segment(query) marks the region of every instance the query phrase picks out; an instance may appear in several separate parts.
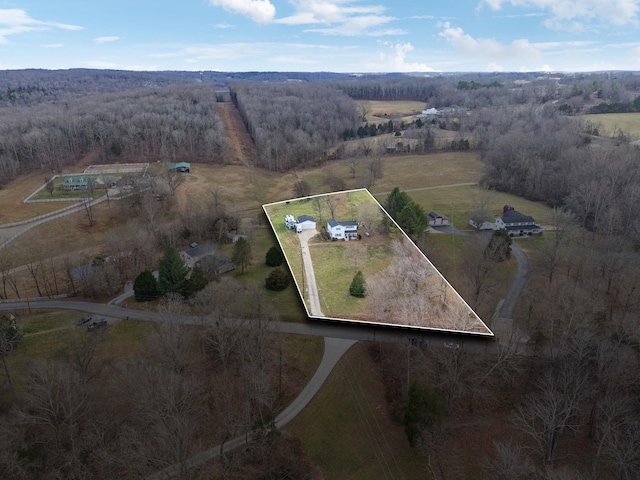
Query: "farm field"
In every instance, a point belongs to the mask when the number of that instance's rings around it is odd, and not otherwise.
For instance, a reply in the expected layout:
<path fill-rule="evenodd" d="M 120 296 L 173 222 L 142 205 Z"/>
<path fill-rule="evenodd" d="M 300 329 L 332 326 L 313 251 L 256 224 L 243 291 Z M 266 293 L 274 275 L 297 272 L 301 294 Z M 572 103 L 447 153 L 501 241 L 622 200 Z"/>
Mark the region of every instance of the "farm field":
<path fill-rule="evenodd" d="M 614 136 L 621 131 L 630 136 L 632 140 L 636 140 L 640 139 L 640 113 L 619 113 L 615 114 L 607 114 L 585 115 L 578 117 L 592 123 L 598 127 L 601 136 Z"/>
<path fill-rule="evenodd" d="M 336 219 L 356 219 L 360 216 L 368 217 L 367 210 L 375 212 L 368 222 L 371 236 L 365 235 L 365 228 L 359 227 L 359 240 L 330 242 L 317 235 L 308 243 L 320 303 L 324 317 L 342 320 L 471 333 L 483 335 L 492 335 L 490 331 L 414 244 L 393 228 L 390 233 L 383 233 L 380 228 L 384 222 L 380 206 L 365 189 L 314 197 L 310 200 L 301 199 L 263 205 L 293 273 L 298 289 L 306 304 L 307 296 L 315 295 L 309 285 L 302 287 L 306 273 L 302 269 L 302 248 L 299 239 L 308 233 L 297 234 L 284 225 L 285 215 L 313 215 L 315 210 L 318 216 L 315 231 L 325 231 L 324 222 L 333 214 Z M 349 285 L 357 271 L 362 271 L 367 283 L 368 298 L 351 298 Z M 323 221 L 321 217 L 325 203 L 331 204 L 332 212 L 325 212 Z M 308 307 L 311 316 L 318 318 L 322 317 Z M 386 301 L 399 302 L 398 309 Z M 385 301 L 383 292 L 393 296 Z"/>
<path fill-rule="evenodd" d="M 365 119 L 370 123 L 374 123 L 387 122 L 388 120 L 401 121 L 419 113 L 425 108 L 425 103 L 420 101 L 380 101 L 370 100 L 364 102 L 368 109 L 368 113 Z"/>

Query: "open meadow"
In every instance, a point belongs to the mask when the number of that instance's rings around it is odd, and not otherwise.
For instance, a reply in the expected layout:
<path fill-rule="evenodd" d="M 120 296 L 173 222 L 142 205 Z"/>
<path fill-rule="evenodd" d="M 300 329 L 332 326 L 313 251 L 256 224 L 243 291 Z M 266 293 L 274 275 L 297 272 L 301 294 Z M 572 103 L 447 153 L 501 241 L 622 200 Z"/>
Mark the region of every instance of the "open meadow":
<path fill-rule="evenodd" d="M 640 113 L 617 113 L 615 114 L 599 114 L 585 115 L 578 117 L 593 124 L 597 127 L 601 136 L 606 136 L 610 137 L 617 136 L 619 132 L 623 133 L 630 136 L 631 140 L 636 140 L 640 139 Z"/>

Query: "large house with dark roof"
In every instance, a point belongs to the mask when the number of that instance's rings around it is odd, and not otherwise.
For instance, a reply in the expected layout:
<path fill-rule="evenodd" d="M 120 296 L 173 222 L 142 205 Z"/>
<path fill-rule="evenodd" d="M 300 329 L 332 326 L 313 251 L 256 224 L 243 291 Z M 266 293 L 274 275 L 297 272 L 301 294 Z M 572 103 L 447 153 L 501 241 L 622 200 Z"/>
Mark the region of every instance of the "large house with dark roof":
<path fill-rule="evenodd" d="M 495 230 L 507 230 L 510 236 L 540 234 L 543 230 L 540 225 L 536 223 L 533 217 L 518 212 L 512 207 L 506 205 L 503 210 L 503 216 L 496 218 L 495 225 Z"/>

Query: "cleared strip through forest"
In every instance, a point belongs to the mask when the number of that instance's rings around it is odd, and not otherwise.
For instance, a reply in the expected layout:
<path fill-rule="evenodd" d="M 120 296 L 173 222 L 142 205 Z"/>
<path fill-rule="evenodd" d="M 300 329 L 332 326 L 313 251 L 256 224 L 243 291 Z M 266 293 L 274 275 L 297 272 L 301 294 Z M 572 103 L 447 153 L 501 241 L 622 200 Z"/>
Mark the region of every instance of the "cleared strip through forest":
<path fill-rule="evenodd" d="M 221 102 L 216 104 L 217 111 L 223 124 L 229 147 L 229 156 L 226 160 L 227 163 L 257 166 L 259 157 L 257 150 L 242 120 L 239 112 L 234 104 L 230 102 Z"/>

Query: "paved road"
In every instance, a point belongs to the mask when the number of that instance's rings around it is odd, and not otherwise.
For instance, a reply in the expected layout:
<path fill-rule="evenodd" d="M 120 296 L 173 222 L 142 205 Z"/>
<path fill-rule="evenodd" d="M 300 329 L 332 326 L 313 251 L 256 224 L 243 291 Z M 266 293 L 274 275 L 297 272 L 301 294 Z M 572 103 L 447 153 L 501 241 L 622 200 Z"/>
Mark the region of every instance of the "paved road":
<path fill-rule="evenodd" d="M 498 315 L 503 318 L 513 318 L 513 312 L 516 304 L 531 274 L 531 266 L 528 257 L 517 243 L 518 242 L 512 242 L 512 253 L 516 259 L 518 264 L 517 272 L 513 281 L 511 287 L 504 300 L 501 308 Z"/>
<path fill-rule="evenodd" d="M 299 414 L 315 396 L 329 376 L 331 372 L 341 358 L 356 341 L 332 338 L 326 338 L 323 358 L 317 370 L 298 397 L 274 419 L 277 428 L 281 429 Z M 250 431 L 220 445 L 215 446 L 189 459 L 187 468 L 193 468 L 201 465 L 220 455 L 247 443 L 251 438 Z M 153 480 L 173 478 L 178 475 L 180 470 L 178 465 L 173 465 L 147 477 L 147 480 Z"/>
<path fill-rule="evenodd" d="M 306 279 L 305 292 L 302 293 L 308 296 L 311 315 L 317 317 L 322 317 L 326 316 L 322 313 L 320 303 L 315 275 L 308 245 L 308 241 L 313 237 L 318 234 L 317 229 L 313 229 L 303 230 L 298 236 L 301 246 L 301 251 L 304 267 L 304 274 Z"/>
<path fill-rule="evenodd" d="M 491 338 L 478 337 L 427 330 L 409 329 L 398 327 L 381 326 L 325 320 L 311 320 L 304 323 L 271 322 L 268 327 L 271 332 L 318 336 L 348 340 L 401 343 L 406 343 L 411 339 L 422 340 L 425 345 L 441 346 L 445 343 L 453 341 L 460 344 L 464 344 L 465 348 L 485 350 L 495 345 Z M 127 318 L 148 321 L 159 321 L 168 319 L 167 315 L 149 311 L 130 309 L 110 304 L 100 304 L 84 301 L 65 299 L 52 300 L 48 299 L 31 299 L 29 302 L 22 300 L 0 302 L 0 311 L 11 311 L 15 312 L 39 309 L 56 309 L 71 310 L 116 319 L 123 319 Z M 201 325 L 201 319 L 191 316 L 181 316 L 173 318 L 181 323 Z"/>

